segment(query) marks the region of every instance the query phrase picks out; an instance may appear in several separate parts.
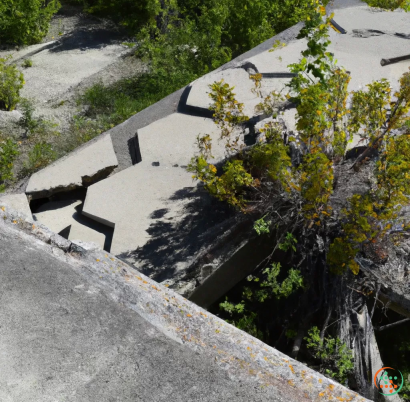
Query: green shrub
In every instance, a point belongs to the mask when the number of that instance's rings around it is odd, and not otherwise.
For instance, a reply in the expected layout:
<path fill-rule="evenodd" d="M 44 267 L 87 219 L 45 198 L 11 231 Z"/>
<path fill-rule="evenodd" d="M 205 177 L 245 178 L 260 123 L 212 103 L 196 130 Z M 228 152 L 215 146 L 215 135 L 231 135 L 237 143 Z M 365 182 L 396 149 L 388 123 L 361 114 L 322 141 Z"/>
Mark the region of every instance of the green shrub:
<path fill-rule="evenodd" d="M 5 43 L 10 43 L 28 45 L 40 42 L 47 33 L 49 27 L 49 23 L 53 15 L 58 11 L 60 4 L 57 0 L 2 0 L 0 3 L 0 42 Z"/>
<path fill-rule="evenodd" d="M 58 125 L 51 121 L 45 119 L 43 116 L 37 117 L 34 116 L 35 109 L 33 101 L 29 99 L 23 98 L 20 102 L 20 107 L 22 114 L 22 118 L 19 120 L 18 125 L 25 130 L 24 137 L 31 139 L 42 140 L 46 137 L 59 134 L 57 133 L 56 128 Z"/>
<path fill-rule="evenodd" d="M 21 89 L 25 83 L 23 74 L 13 65 L 6 64 L 10 57 L 6 58 L 0 58 L 0 110 L 2 109 L 8 111 L 14 110 L 15 106 L 16 106 L 20 99 L 19 94 Z"/>
<path fill-rule="evenodd" d="M 29 162 L 25 164 L 26 174 L 32 173 L 46 166 L 57 158 L 57 153 L 53 149 L 51 145 L 45 142 L 40 142 L 35 144 L 33 148 L 30 151 L 28 157 L 28 161 Z"/>
<path fill-rule="evenodd" d="M 23 63 L 22 64 L 23 67 L 25 68 L 29 68 L 33 66 L 33 63 L 31 59 L 25 59 Z"/>
<path fill-rule="evenodd" d="M 341 342 L 340 338 L 327 337 L 321 340 L 320 335 L 320 330 L 316 327 L 312 327 L 308 332 L 308 337 L 304 338 L 307 342 L 307 347 L 311 352 L 314 358 L 320 360 L 320 372 L 328 377 L 333 378 L 340 383 L 345 383 L 348 374 L 352 372 L 354 368 L 353 354 L 346 344 Z"/>
<path fill-rule="evenodd" d="M 17 144 L 13 139 L 9 138 L 1 140 L 0 137 L 0 191 L 4 191 L 4 183 L 13 179 L 13 173 L 12 173 L 14 162 L 19 153 Z"/>
<path fill-rule="evenodd" d="M 82 5 L 87 12 L 100 16 L 107 17 L 127 28 L 132 32 L 135 32 L 143 25 L 150 22 L 155 22 L 154 17 L 158 14 L 159 4 L 161 2 L 154 0 L 115 0 L 111 1 L 101 0 L 71 0 L 71 1 Z"/>
<path fill-rule="evenodd" d="M 394 10 L 398 8 L 402 8 L 406 11 L 410 11 L 410 1 L 408 0 L 363 0 L 372 7 L 382 8 L 385 9 L 390 10 Z"/>

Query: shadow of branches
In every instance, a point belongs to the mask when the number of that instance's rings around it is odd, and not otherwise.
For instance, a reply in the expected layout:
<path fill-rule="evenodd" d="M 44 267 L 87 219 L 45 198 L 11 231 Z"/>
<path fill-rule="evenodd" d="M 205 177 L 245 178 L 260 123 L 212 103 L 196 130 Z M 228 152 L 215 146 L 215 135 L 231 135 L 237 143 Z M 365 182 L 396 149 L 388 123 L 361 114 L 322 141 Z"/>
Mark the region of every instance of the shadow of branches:
<path fill-rule="evenodd" d="M 153 221 L 147 231 L 152 238 L 145 245 L 133 251 L 121 254 L 119 257 L 133 263 L 141 272 L 159 282 L 172 278 L 178 271 L 183 270 L 202 248 L 208 246 L 215 240 L 216 236 L 225 230 L 224 223 L 235 214 L 234 210 L 227 205 L 213 198 L 203 191 L 195 191 L 195 188 L 188 187 L 177 191 L 169 200 L 171 204 L 175 201 L 182 202 L 182 207 L 169 218 L 165 218 L 170 209 L 164 208 L 153 212 L 150 217 Z"/>

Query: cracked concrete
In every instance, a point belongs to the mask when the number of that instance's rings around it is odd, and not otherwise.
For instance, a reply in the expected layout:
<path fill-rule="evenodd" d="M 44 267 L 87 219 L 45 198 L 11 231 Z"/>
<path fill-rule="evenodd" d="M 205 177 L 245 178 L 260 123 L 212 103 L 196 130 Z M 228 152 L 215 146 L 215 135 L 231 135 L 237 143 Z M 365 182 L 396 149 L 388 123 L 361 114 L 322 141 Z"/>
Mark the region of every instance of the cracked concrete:
<path fill-rule="evenodd" d="M 118 164 L 118 162 L 113 148 L 110 136 L 106 135 L 99 137 L 96 141 L 86 144 L 74 153 L 62 158 L 31 176 L 26 189 L 26 193 L 33 199 L 39 198 L 43 198 L 58 192 L 65 192 L 83 187 L 86 184 L 90 184 L 103 178 L 108 176 Z"/>

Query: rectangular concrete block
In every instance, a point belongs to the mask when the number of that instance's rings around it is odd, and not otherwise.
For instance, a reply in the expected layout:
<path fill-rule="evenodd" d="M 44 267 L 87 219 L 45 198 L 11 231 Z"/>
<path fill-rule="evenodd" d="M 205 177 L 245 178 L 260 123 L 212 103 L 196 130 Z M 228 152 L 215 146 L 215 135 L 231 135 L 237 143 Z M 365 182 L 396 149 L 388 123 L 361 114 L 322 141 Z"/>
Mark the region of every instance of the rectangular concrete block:
<path fill-rule="evenodd" d="M 93 243 L 99 246 L 100 249 L 104 249 L 105 238 L 104 234 L 97 231 L 78 222 L 73 221 L 71 225 L 70 233 L 68 238 L 72 241 L 80 240 L 89 243 Z"/>
<path fill-rule="evenodd" d="M 256 105 L 262 100 L 257 95 L 253 93 L 254 83 L 249 77 L 249 73 L 240 67 L 236 69 L 230 69 L 208 74 L 200 78 L 192 83 L 190 92 L 187 101 L 187 105 L 205 109 L 209 109 L 213 101 L 209 96 L 211 89 L 208 87 L 215 82 L 223 80 L 231 86 L 235 87 L 233 91 L 237 101 L 244 104 L 244 114 L 250 117 L 254 116 L 256 114 L 255 109 Z"/>

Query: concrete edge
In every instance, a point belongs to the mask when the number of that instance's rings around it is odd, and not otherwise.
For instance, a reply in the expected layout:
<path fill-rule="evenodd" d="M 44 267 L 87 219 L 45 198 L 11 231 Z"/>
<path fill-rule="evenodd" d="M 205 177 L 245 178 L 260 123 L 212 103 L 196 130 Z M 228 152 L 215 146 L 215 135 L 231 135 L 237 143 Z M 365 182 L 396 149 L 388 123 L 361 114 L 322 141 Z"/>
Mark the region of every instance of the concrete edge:
<path fill-rule="evenodd" d="M 30 237 L 48 253 L 69 264 L 81 275 L 108 294 L 111 298 L 136 312 L 170 338 L 203 355 L 214 360 L 216 364 L 227 371 L 232 380 L 247 382 L 250 386 L 264 387 L 270 394 L 301 401 L 334 400 L 360 402 L 368 401 L 363 397 L 263 343 L 190 302 L 170 289 L 159 284 L 133 269 L 114 256 L 102 250 L 86 250 L 52 232 L 42 225 L 0 203 L 0 225 L 5 225 L 7 230 L 15 233 L 16 237 Z"/>

